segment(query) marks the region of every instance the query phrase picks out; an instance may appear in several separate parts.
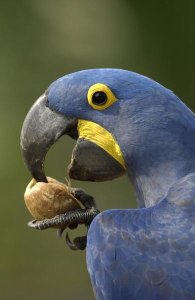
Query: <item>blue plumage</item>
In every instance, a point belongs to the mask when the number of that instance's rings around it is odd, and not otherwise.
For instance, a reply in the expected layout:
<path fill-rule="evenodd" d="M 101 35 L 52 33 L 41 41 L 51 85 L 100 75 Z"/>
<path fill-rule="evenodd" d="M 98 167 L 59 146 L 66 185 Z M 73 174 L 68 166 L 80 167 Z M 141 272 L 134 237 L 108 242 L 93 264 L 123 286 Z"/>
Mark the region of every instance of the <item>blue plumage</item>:
<path fill-rule="evenodd" d="M 88 234 L 87 251 L 87 263 L 95 294 L 97 299 L 115 300 L 136 299 L 142 300 L 167 299 L 182 300 L 186 299 L 190 300 L 195 299 L 195 142 L 195 120 L 194 115 L 172 92 L 152 80 L 138 74 L 122 70 L 108 69 L 82 71 L 65 76 L 53 83 L 47 91 L 48 99 L 48 106 L 53 110 L 67 116 L 93 121 L 108 130 L 114 136 L 121 148 L 127 168 L 127 173 L 135 188 L 139 209 L 119 210 L 112 210 L 106 211 L 97 216 L 92 223 Z M 89 87 L 96 83 L 104 83 L 112 90 L 118 100 L 113 105 L 104 110 L 95 110 L 87 103 L 87 92 Z"/>
<path fill-rule="evenodd" d="M 87 259 L 89 272 L 91 277 L 97 299 L 177 299 L 181 300 L 186 299 L 194 299 L 195 295 L 195 234 L 194 225 L 195 219 L 194 215 L 195 203 L 195 174 L 190 174 L 178 181 L 169 191 L 165 198 L 158 204 L 152 207 L 132 210 L 114 210 L 106 211 L 96 217 L 91 226 L 88 238 Z"/>

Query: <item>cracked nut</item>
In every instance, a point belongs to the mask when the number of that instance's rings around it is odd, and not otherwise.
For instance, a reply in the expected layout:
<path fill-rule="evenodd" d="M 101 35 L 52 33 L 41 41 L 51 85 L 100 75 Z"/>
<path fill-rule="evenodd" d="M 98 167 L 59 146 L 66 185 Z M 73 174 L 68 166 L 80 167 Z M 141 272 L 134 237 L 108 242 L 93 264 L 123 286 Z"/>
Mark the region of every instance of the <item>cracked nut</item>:
<path fill-rule="evenodd" d="M 81 208 L 77 200 L 71 193 L 69 187 L 62 183 L 52 178 L 47 177 L 48 183 L 38 182 L 34 179 L 31 180 L 26 189 L 24 196 L 25 203 L 29 211 L 33 217 L 37 220 L 42 220 L 47 218 L 51 218 L 59 214 L 63 214 L 67 211 L 73 210 Z"/>

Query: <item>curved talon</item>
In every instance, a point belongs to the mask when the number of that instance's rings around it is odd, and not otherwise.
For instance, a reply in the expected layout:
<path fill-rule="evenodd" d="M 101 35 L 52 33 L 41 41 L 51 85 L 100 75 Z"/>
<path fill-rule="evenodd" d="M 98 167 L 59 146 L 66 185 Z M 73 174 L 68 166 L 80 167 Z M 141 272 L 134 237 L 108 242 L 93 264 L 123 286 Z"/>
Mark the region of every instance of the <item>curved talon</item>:
<path fill-rule="evenodd" d="M 82 204 L 86 209 L 95 208 L 96 210 L 96 206 L 94 198 L 86 193 L 83 189 L 79 188 L 71 188 L 71 192 L 78 201 L 82 203 Z"/>
<path fill-rule="evenodd" d="M 77 237 L 72 241 L 70 239 L 68 233 L 66 235 L 66 243 L 71 250 L 84 250 L 86 247 L 87 236 Z"/>
<path fill-rule="evenodd" d="M 66 243 L 71 250 L 79 250 L 78 246 L 74 244 L 75 243 L 71 241 L 67 232 L 66 237 Z"/>
<path fill-rule="evenodd" d="M 57 230 L 57 237 L 61 238 L 63 233 L 65 229 L 66 228 L 60 228 L 58 229 Z"/>

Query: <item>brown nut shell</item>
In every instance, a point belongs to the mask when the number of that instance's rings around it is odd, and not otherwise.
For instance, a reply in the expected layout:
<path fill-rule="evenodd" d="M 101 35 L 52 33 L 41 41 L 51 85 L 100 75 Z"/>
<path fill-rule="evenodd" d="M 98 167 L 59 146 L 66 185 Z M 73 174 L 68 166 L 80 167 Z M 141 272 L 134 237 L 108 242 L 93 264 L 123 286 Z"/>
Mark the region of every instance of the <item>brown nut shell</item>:
<path fill-rule="evenodd" d="M 52 178 L 47 177 L 48 183 L 38 182 L 34 179 L 31 180 L 26 189 L 24 196 L 24 200 L 27 207 L 32 216 L 37 220 L 42 220 L 46 218 L 51 218 L 59 214 L 65 213 L 67 211 L 73 210 L 81 208 L 78 202 L 75 197 L 71 193 L 69 187 L 62 183 Z"/>

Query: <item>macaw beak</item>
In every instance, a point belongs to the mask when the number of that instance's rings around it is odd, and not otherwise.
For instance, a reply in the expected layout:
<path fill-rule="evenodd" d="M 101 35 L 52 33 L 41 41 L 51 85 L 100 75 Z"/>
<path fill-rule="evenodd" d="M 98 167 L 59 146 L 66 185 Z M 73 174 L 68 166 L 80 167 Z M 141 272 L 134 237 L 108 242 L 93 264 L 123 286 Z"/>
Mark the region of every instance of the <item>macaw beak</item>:
<path fill-rule="evenodd" d="M 44 163 L 45 157 L 50 147 L 64 134 L 68 131 L 70 131 L 76 120 L 64 118 L 61 114 L 57 114 L 50 110 L 47 106 L 47 97 L 44 93 L 34 104 L 28 113 L 24 121 L 21 133 L 21 146 L 22 154 L 24 161 L 25 165 L 32 175 L 37 181 L 47 182 L 44 170 Z"/>
<path fill-rule="evenodd" d="M 33 177 L 38 181 L 47 182 L 47 181 L 44 169 L 44 161 L 47 153 L 51 146 L 63 135 L 68 135 L 77 140 L 76 145 L 73 151 L 71 162 L 68 168 L 70 177 L 77 180 L 100 181 L 110 180 L 119 176 L 125 173 L 124 167 L 110 155 L 95 143 L 88 140 L 82 137 L 79 139 L 78 134 L 77 125 L 78 121 L 76 118 L 66 117 L 51 110 L 47 105 L 47 94 L 45 93 L 36 101 L 28 113 L 24 121 L 21 133 L 21 149 L 25 165 Z"/>

